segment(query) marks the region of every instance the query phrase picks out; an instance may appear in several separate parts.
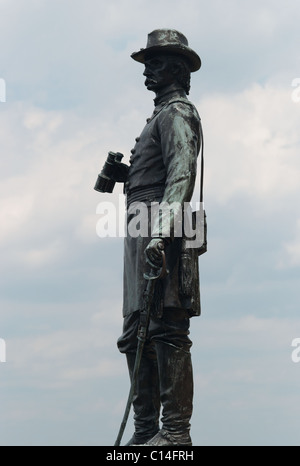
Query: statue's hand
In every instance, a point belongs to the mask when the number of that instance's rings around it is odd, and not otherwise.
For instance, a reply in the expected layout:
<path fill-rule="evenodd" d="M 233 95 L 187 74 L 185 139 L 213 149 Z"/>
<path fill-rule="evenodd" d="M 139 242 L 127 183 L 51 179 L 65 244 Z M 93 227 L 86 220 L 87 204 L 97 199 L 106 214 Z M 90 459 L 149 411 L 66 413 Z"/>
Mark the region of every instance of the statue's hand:
<path fill-rule="evenodd" d="M 164 249 L 164 241 L 160 238 L 153 238 L 145 250 L 146 260 L 152 267 L 154 267 L 158 268 L 162 266 L 162 252 Z"/>
<path fill-rule="evenodd" d="M 114 166 L 113 172 L 111 176 L 114 182 L 126 182 L 128 177 L 128 172 L 129 168 L 130 167 L 125 164 L 120 162 L 116 162 Z"/>

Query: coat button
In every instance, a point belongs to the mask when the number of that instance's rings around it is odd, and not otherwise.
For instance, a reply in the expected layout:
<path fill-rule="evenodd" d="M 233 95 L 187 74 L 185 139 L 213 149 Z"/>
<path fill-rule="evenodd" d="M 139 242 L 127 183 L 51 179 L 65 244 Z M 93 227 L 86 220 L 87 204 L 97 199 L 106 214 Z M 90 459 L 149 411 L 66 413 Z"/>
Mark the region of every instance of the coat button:
<path fill-rule="evenodd" d="M 134 140 L 137 142 L 141 141 L 140 140 L 140 137 L 138 137 Z"/>
<path fill-rule="evenodd" d="M 136 149 L 132 149 L 131 152 L 133 155 L 136 151 Z"/>

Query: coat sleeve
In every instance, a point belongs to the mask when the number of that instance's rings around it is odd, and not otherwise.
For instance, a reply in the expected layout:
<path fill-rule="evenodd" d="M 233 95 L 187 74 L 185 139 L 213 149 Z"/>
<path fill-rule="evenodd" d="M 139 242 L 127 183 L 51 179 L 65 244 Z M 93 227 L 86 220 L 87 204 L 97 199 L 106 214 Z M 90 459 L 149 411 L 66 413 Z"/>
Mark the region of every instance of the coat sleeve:
<path fill-rule="evenodd" d="M 172 241 L 174 237 L 182 235 L 182 219 L 184 203 L 191 200 L 195 184 L 197 169 L 197 157 L 199 153 L 201 143 L 200 128 L 200 118 L 195 108 L 190 103 L 177 102 L 169 105 L 162 113 L 158 121 L 158 131 L 160 136 L 163 160 L 166 170 L 166 177 L 164 195 L 159 209 L 154 216 L 152 230 L 152 237 L 161 237 Z"/>

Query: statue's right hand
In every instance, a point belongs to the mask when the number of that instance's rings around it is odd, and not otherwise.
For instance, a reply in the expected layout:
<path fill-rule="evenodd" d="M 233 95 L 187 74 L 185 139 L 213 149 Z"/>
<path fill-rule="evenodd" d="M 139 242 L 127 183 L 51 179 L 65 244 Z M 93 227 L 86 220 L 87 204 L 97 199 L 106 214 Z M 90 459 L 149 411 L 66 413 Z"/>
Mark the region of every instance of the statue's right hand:
<path fill-rule="evenodd" d="M 125 164 L 120 162 L 116 162 L 118 163 L 115 163 L 113 172 L 111 176 L 114 182 L 126 182 L 128 177 L 129 166 L 128 166 Z"/>
<path fill-rule="evenodd" d="M 162 257 L 162 252 L 164 249 L 164 242 L 162 238 L 153 238 L 148 245 L 145 250 L 146 260 L 151 266 L 157 268 L 161 267 L 162 263 L 163 255 Z"/>

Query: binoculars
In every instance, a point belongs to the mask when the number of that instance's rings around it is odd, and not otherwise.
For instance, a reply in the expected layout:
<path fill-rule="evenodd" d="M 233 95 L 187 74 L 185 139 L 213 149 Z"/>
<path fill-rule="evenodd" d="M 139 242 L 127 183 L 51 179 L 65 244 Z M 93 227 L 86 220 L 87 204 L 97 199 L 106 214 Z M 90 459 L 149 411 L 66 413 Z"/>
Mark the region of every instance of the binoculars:
<path fill-rule="evenodd" d="M 94 189 L 99 192 L 104 193 L 112 193 L 115 185 L 114 175 L 117 170 L 119 164 L 120 164 L 124 154 L 119 153 L 109 152 L 105 163 L 101 172 L 98 176 Z"/>

